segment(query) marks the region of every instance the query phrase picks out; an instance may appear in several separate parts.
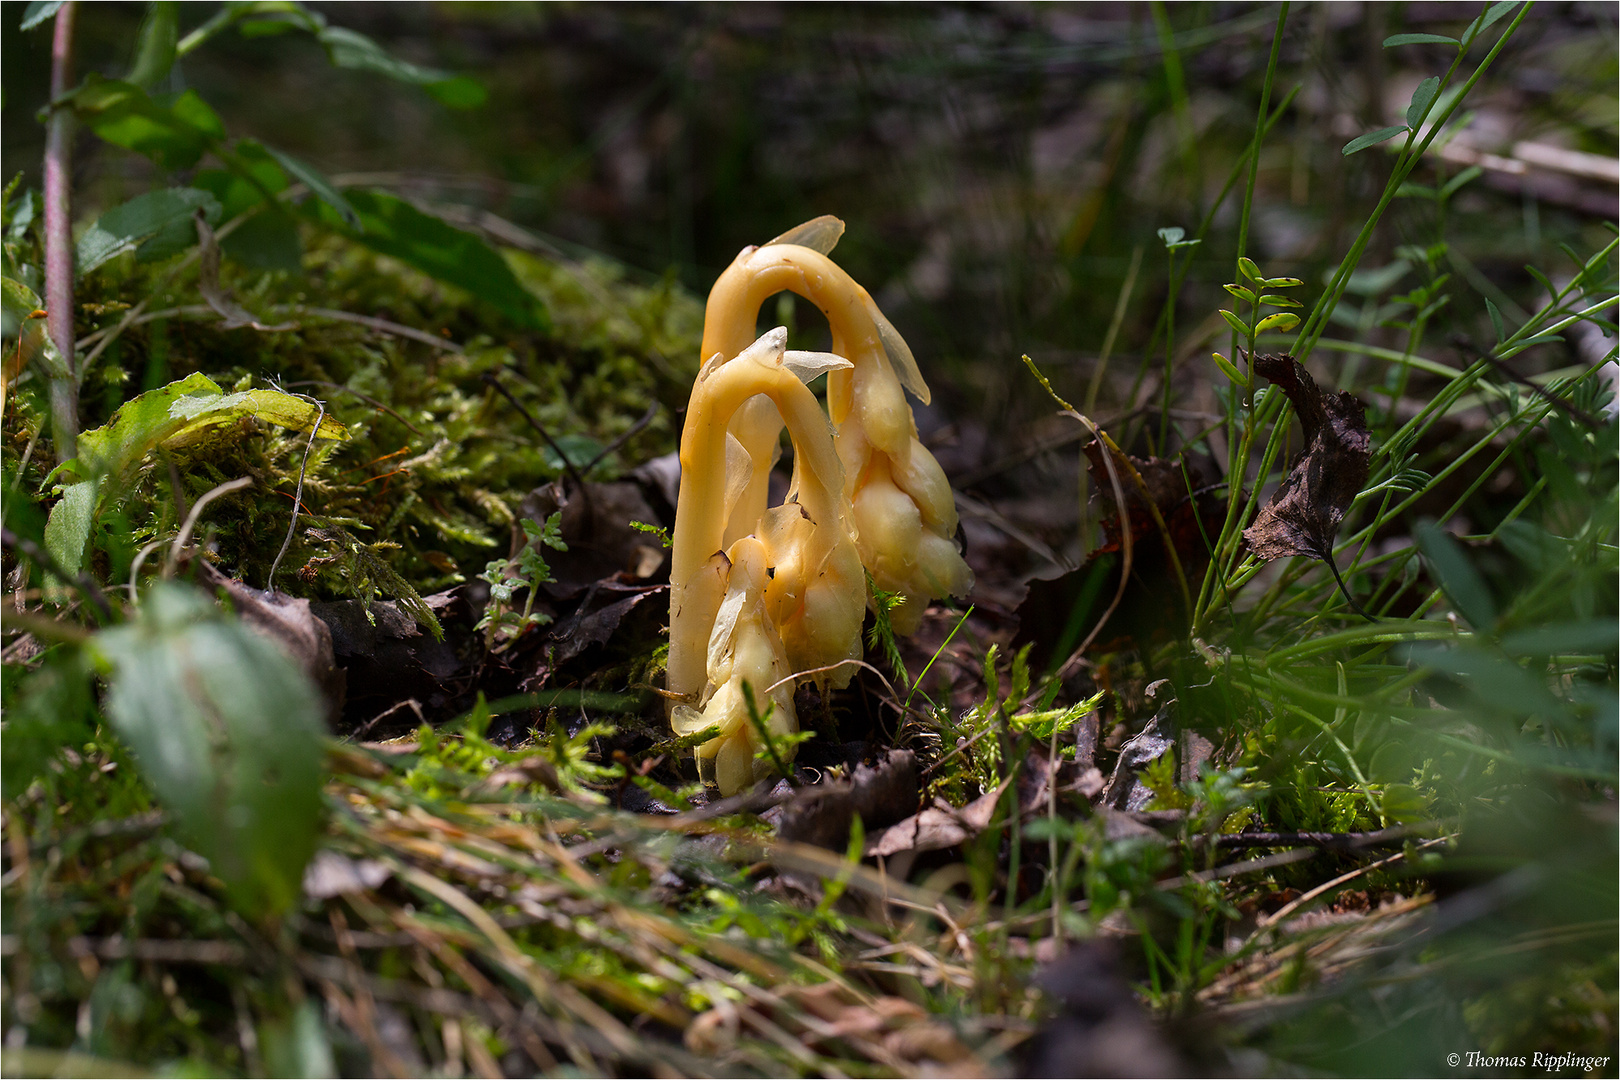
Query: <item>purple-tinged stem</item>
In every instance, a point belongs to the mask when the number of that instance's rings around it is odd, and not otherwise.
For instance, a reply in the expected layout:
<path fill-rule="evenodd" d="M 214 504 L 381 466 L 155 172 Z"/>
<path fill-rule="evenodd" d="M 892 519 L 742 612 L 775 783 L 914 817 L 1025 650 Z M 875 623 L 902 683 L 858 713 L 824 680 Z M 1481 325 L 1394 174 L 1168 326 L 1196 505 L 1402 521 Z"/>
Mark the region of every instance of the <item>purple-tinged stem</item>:
<path fill-rule="evenodd" d="M 50 382 L 53 440 L 59 462 L 75 456 L 78 427 L 78 391 L 74 336 L 73 246 L 71 231 L 71 149 L 74 117 L 70 108 L 54 105 L 48 120 L 44 165 L 45 293 L 48 332 L 61 356 L 65 370 L 51 373 Z M 76 4 L 70 0 L 55 14 L 50 91 L 53 104 L 67 92 L 71 81 L 72 41 Z"/>

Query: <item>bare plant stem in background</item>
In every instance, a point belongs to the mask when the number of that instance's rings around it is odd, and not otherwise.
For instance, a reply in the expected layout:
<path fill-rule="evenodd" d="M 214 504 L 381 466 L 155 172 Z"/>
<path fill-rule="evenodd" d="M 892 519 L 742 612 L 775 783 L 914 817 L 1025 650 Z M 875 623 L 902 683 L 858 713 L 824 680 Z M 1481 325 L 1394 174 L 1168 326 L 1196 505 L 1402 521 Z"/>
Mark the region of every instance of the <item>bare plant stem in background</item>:
<path fill-rule="evenodd" d="M 51 413 L 54 447 L 59 462 L 75 456 L 78 430 L 78 392 L 74 346 L 73 251 L 71 229 L 71 150 L 73 111 L 55 104 L 67 92 L 71 79 L 71 50 L 76 3 L 68 2 L 55 14 L 50 91 L 53 105 L 48 122 L 44 163 L 45 287 L 48 332 L 61 357 L 63 368 L 50 374 Z"/>

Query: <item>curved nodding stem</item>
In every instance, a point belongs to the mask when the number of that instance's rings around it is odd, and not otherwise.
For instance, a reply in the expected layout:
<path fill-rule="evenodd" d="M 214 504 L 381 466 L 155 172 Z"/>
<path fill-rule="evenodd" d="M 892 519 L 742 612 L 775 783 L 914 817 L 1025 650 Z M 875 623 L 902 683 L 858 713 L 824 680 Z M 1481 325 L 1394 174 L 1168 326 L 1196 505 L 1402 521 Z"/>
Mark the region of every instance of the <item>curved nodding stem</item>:
<path fill-rule="evenodd" d="M 753 342 L 758 313 L 765 300 L 778 293 L 788 291 L 810 300 L 825 315 L 832 332 L 832 352 L 852 361 L 853 369 L 828 373 L 828 403 L 833 425 L 843 425 L 859 399 L 862 414 L 858 419 L 870 444 L 893 455 L 904 455 L 916 430 L 901 388 L 903 382 L 926 404 L 931 396 L 902 340 L 880 313 L 866 290 L 825 254 L 793 243 L 745 249 L 720 277 L 710 292 L 706 307 L 702 356 L 731 359 Z M 748 527 L 764 513 L 767 502 L 767 480 L 781 418 L 772 416 L 768 401 L 750 405 L 743 416 L 732 423 L 732 432 L 755 459 L 755 472 L 733 514 L 735 522 Z M 849 474 L 845 483 L 852 485 L 858 478 Z M 889 359 L 892 350 L 901 370 Z"/>
<path fill-rule="evenodd" d="M 802 564 L 813 569 L 840 544 L 852 545 L 841 464 L 834 447 L 831 428 L 813 393 L 782 362 L 787 331 L 778 327 L 728 362 L 707 365 L 694 387 L 683 429 L 681 445 L 681 479 L 672 549 L 668 690 L 693 703 L 705 688 L 708 639 L 726 588 L 726 567 L 716 565 L 715 555 L 723 551 L 727 524 L 727 427 L 745 404 L 761 394 L 784 419 L 795 446 L 798 505 L 815 526 L 811 534 L 816 551 L 802 553 Z M 853 630 L 858 648 L 859 621 Z"/>
<path fill-rule="evenodd" d="M 958 521 L 949 483 L 936 461 L 918 440 L 914 418 L 904 396 L 907 388 L 926 404 L 931 398 L 908 347 L 863 288 L 821 251 L 791 243 L 775 243 L 742 251 L 711 289 L 706 309 L 703 355 L 725 361 L 749 345 L 763 301 L 782 291 L 795 293 L 818 305 L 832 330 L 832 352 L 851 361 L 851 368 L 828 372 L 827 407 L 836 430 L 835 446 L 844 468 L 845 494 L 853 501 L 858 522 L 856 537 L 862 561 L 880 588 L 901 593 L 908 602 L 896 611 L 898 632 L 914 629 L 929 598 L 967 593 L 973 577 L 951 543 Z M 770 401 L 756 398 L 731 419 L 729 429 L 749 456 L 749 472 L 732 509 L 724 536 L 728 543 L 753 531 L 767 510 L 770 472 L 777 455 L 782 418 Z"/>

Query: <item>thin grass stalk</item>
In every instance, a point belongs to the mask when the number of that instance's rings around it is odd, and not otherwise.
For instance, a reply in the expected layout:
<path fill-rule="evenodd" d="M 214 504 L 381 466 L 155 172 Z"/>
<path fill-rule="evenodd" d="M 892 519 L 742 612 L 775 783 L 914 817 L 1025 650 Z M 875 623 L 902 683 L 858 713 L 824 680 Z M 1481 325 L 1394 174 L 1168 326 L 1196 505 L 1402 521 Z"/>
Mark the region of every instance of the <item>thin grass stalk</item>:
<path fill-rule="evenodd" d="M 1442 98 L 1461 65 L 1475 34 L 1462 44 L 1431 105 L 1412 127 L 1381 197 L 1368 218 L 1351 249 L 1303 325 L 1290 353 L 1302 363 L 1326 327 L 1327 317 L 1338 302 L 1385 209 L 1447 121 L 1494 60 L 1529 11 L 1530 3 L 1526 3 L 1444 112 L 1431 124 L 1427 136 L 1413 147 L 1433 107 Z M 1246 424 L 1229 476 L 1241 480 L 1246 474 L 1250 443 L 1259 424 L 1272 423 L 1271 443 L 1276 441 L 1286 407 L 1281 395 L 1268 395 L 1263 405 L 1251 411 L 1252 422 Z M 1216 558 L 1235 557 L 1242 526 L 1259 499 L 1262 484 L 1258 479 L 1241 516 L 1236 511 L 1240 484 L 1231 483 L 1227 518 L 1216 550 Z M 1209 608 L 1212 576 L 1206 576 L 1193 624 L 1195 633 L 1203 624 Z M 1482 361 L 1474 367 L 1487 366 Z"/>
<path fill-rule="evenodd" d="M 1461 91 L 1429 128 L 1428 134 L 1413 147 L 1435 105 L 1443 99 L 1479 32 L 1471 30 L 1469 38 L 1459 46 L 1457 55 L 1443 77 L 1433 100 L 1410 130 L 1383 193 L 1322 296 L 1303 325 L 1290 352 L 1301 363 L 1307 358 L 1325 329 L 1329 315 L 1337 304 L 1372 237 L 1372 233 L 1401 186 L 1423 156 L 1434 139 L 1511 38 L 1533 4 L 1527 1 L 1464 85 Z"/>

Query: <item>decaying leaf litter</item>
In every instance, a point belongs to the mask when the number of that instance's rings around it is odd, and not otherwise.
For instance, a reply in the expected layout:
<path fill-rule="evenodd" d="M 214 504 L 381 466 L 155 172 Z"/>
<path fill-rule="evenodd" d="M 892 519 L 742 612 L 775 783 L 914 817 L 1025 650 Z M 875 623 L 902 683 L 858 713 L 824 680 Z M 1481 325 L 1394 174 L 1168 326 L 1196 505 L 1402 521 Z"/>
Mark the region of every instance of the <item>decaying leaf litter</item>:
<path fill-rule="evenodd" d="M 1613 884 L 1580 856 L 1601 815 L 1528 816 L 1513 800 L 1551 776 L 1577 804 L 1603 784 L 1604 685 L 1612 691 L 1612 618 L 1540 588 L 1504 593 L 1444 531 L 1358 562 L 1390 515 L 1354 515 L 1358 495 L 1412 501 L 1425 489 L 1410 455 L 1433 430 L 1373 414 L 1372 462 L 1340 469 L 1307 417 L 1303 450 L 1275 423 L 1258 478 L 1236 485 L 1179 446 L 1109 423 L 1088 447 L 1102 543 L 1056 616 L 981 599 L 972 610 L 932 607 L 915 636 L 892 636 L 894 612 L 876 592 L 864 666 L 845 692 L 798 695 L 807 740 L 788 781 L 716 800 L 680 764 L 703 733 L 674 739 L 661 717 L 662 527 L 673 526 L 667 452 L 699 358 L 699 303 L 673 284 L 633 285 L 613 264 L 502 251 L 389 193 L 330 190 L 306 202 L 304 265 L 324 289 L 211 261 L 208 213 L 194 229 L 196 273 L 118 256 L 82 284 L 100 316 L 80 329 L 80 358 L 152 382 L 150 400 L 117 382 L 83 409 L 88 448 L 55 502 L 7 498 L 8 563 L 22 607 L 7 645 L 7 1017 L 34 1069 L 185 1059 L 234 1072 L 624 1072 L 1057 1072 L 1084 1061 L 1209 1070 L 1222 1042 L 1308 1062 L 1312 1024 L 1380 1030 L 1357 996 L 1360 980 L 1402 979 L 1414 1001 L 1452 976 L 1421 949 L 1478 967 L 1502 941 L 1549 963 L 1567 1015 L 1613 1015 L 1589 946 Z M 1612 574 L 1612 457 L 1594 456 L 1576 418 L 1601 411 L 1590 377 L 1526 401 L 1496 388 L 1481 361 L 1440 389 L 1438 415 L 1475 387 L 1509 403 L 1486 446 L 1536 452 L 1530 432 L 1590 471 L 1557 496 L 1562 531 L 1531 526 L 1520 503 L 1492 539 L 1548 581 Z M 296 778 L 244 747 L 285 709 L 336 718 L 310 865 L 237 792 Z M 190 768 L 216 782 L 194 792 L 150 769 L 142 719 L 183 708 L 227 728 Z M 1611 245 L 1496 350 L 1500 355 L 1612 300 Z M 7 466 L 49 449 L 36 375 L 7 416 Z M 1269 553 L 1350 560 L 1339 583 L 1294 563 L 1255 600 L 1236 598 Z M 240 691 L 239 670 L 287 687 L 296 663 L 325 698 L 290 705 Z M 208 373 L 180 415 L 154 406 L 182 364 Z M 1227 1035 L 1156 1029 L 1129 984 L 1162 1016 L 1184 1021 L 1198 1004 Z M 1231 416 L 1263 437 L 1281 398 L 1251 392 Z M 1240 539 L 1248 520 L 1298 531 L 1280 548 Z M 1516 859 L 1535 873 L 1482 880 L 1477 865 Z M 1444 602 L 1464 620 L 1390 626 Z M 104 678 L 106 727 L 93 727 L 92 669 Z M 320 174 L 251 150 L 320 192 Z M 7 244 L 8 270 L 28 267 L 28 233 Z M 1365 629 L 1335 606 L 1338 592 L 1376 617 Z M 996 564 L 969 544 L 972 569 L 993 581 Z M 261 851 L 282 861 L 232 867 L 231 855 Z M 1475 1012 L 1506 1016 L 1509 1001 L 1480 998 Z M 221 616 L 185 580 L 224 596 Z M 1256 305 L 1247 351 L 1267 328 Z M 1210 618 L 1224 604 L 1244 633 Z"/>

